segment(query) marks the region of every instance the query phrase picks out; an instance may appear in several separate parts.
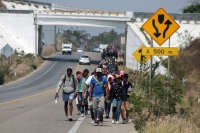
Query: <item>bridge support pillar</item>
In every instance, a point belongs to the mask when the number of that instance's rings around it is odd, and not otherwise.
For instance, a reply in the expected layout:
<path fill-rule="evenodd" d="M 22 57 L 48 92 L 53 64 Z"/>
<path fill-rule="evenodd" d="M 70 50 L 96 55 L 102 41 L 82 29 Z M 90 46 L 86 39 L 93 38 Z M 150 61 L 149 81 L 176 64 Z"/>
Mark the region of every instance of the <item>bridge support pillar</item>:
<path fill-rule="evenodd" d="M 42 40 L 42 25 L 39 25 L 38 32 L 38 55 L 41 56 L 42 56 L 42 51 L 43 47 Z"/>

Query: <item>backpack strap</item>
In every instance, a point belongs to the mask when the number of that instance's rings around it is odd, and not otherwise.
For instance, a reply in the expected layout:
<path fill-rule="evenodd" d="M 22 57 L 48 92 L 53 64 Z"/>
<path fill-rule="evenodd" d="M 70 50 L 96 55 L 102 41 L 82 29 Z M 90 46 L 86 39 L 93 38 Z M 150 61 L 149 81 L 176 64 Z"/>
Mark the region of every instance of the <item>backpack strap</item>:
<path fill-rule="evenodd" d="M 101 85 L 103 87 L 104 87 L 103 84 L 98 81 L 94 75 L 93 77 L 97 83 Z"/>
<path fill-rule="evenodd" d="M 63 84 L 65 84 L 66 78 L 66 74 L 64 75 Z"/>

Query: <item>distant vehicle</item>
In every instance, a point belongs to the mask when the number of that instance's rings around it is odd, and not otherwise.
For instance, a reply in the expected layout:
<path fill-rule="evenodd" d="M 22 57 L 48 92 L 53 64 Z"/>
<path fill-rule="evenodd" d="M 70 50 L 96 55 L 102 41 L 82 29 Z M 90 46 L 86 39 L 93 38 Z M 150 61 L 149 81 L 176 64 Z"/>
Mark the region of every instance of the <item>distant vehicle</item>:
<path fill-rule="evenodd" d="M 83 56 L 80 56 L 79 60 L 79 64 L 86 64 L 90 65 L 90 62 L 91 58 L 90 57 L 86 55 L 81 55 Z"/>
<path fill-rule="evenodd" d="M 83 52 L 83 48 L 79 48 L 78 47 L 77 52 Z"/>
<path fill-rule="evenodd" d="M 62 54 L 64 55 L 66 53 L 72 54 L 72 44 L 64 44 L 63 42 L 62 47 Z"/>
<path fill-rule="evenodd" d="M 106 49 L 108 45 L 109 44 L 100 44 L 99 46 L 100 52 L 103 52 L 103 49 Z"/>
<path fill-rule="evenodd" d="M 92 52 L 100 52 L 100 48 L 98 46 L 94 46 L 92 50 Z"/>

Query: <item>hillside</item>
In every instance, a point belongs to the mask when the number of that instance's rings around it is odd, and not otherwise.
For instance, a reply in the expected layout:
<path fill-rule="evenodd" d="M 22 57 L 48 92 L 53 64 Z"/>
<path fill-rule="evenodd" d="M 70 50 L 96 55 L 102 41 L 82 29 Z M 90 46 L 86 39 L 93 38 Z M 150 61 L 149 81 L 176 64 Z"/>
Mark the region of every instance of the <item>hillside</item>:
<path fill-rule="evenodd" d="M 186 81 L 184 84 L 185 86 L 185 95 L 183 96 L 183 100 L 181 106 L 180 104 L 181 114 L 184 114 L 184 118 L 186 115 L 186 119 L 196 125 L 196 127 L 200 128 L 200 119 L 199 121 L 200 115 L 199 101 L 200 95 L 200 48 L 200 38 L 198 38 L 191 42 L 191 44 L 186 48 L 180 51 L 179 52 L 179 56 L 171 58 L 170 70 L 172 74 L 175 74 L 180 80 L 185 77 Z M 165 62 L 163 63 L 166 68 L 167 65 L 167 61 L 163 61 Z"/>
<path fill-rule="evenodd" d="M 0 0 L 0 9 L 6 9 L 6 7 L 2 2 L 2 0 Z"/>
<path fill-rule="evenodd" d="M 198 90 L 196 89 L 200 90 L 200 59 L 199 61 L 200 55 L 200 38 L 195 40 L 188 46 L 188 47 L 183 50 L 180 50 L 179 52 L 179 56 L 171 58 L 170 71 L 181 79 L 183 78 L 187 79 L 186 84 L 187 88 L 189 89 Z M 164 66 L 167 66 L 167 61 L 164 61 Z"/>

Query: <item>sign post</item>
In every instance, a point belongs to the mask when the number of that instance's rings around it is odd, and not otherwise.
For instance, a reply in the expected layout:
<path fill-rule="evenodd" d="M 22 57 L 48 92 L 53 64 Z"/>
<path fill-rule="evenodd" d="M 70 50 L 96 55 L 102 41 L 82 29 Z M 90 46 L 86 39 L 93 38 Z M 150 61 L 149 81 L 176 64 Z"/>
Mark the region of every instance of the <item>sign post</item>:
<path fill-rule="evenodd" d="M 170 87 L 169 89 L 170 77 L 170 56 L 168 56 L 168 80 L 167 93 L 167 104 L 169 100 L 168 94 L 169 96 L 169 91 Z M 169 49 L 170 47 L 170 37 L 169 39 Z"/>
<path fill-rule="evenodd" d="M 149 55 L 151 56 L 150 67 L 149 76 L 150 74 L 149 82 L 151 83 L 152 65 L 152 56 L 156 55 L 158 56 L 162 56 L 167 55 L 168 57 L 168 85 L 170 82 L 170 75 L 169 71 L 170 67 L 170 56 L 174 56 L 178 55 L 178 51 L 175 49 L 171 49 L 170 46 L 170 36 L 180 28 L 180 27 L 172 17 L 162 8 L 160 8 L 142 25 L 142 29 L 144 29 L 151 37 L 152 38 L 151 43 L 151 47 L 150 49 L 146 48 L 143 48 L 142 52 L 142 56 L 146 56 Z M 161 48 L 165 50 L 159 53 L 159 48 L 153 48 L 153 40 L 154 40 L 161 46 L 168 38 L 169 40 L 169 48 L 167 49 Z M 167 92 L 168 94 L 169 93 L 169 88 L 168 86 Z M 150 53 L 146 52 L 148 51 L 152 51 Z M 168 95 L 167 93 L 167 100 L 168 102 Z M 150 90 L 148 91 L 151 91 L 151 87 Z"/>

